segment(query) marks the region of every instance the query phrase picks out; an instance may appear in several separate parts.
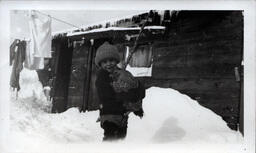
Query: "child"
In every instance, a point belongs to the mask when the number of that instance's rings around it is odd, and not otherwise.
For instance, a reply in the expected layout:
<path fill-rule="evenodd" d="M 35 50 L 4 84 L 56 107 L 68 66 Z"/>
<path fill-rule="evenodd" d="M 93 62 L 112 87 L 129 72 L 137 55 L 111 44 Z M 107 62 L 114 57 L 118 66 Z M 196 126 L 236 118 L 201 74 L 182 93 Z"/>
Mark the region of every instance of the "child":
<path fill-rule="evenodd" d="M 107 42 L 106 42 L 98 48 L 96 54 L 95 61 L 96 65 L 100 68 L 97 74 L 97 78 L 95 83 L 99 98 L 100 102 L 100 118 L 101 126 L 104 130 L 104 134 L 103 141 L 110 140 L 116 140 L 126 138 L 128 120 L 128 116 L 129 112 L 134 111 L 126 108 L 127 102 L 137 102 L 142 100 L 145 96 L 145 90 L 141 83 L 136 80 L 132 77 L 126 74 L 131 74 L 126 71 L 121 69 L 116 66 L 120 61 L 120 59 L 117 48 Z M 135 109 L 135 114 L 141 117 L 143 116 L 143 111 L 141 107 Z M 125 79 L 119 79 L 123 77 Z"/>

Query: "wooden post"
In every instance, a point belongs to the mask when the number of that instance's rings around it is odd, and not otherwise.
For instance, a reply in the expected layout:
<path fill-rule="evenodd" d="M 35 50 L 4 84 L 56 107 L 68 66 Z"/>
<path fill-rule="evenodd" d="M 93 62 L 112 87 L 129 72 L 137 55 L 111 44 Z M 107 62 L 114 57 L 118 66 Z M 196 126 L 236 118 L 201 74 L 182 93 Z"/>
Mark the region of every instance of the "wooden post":
<path fill-rule="evenodd" d="M 85 88 L 84 93 L 83 100 L 82 111 L 84 111 L 88 110 L 89 104 L 89 100 L 90 84 L 91 76 L 93 57 L 92 58 L 93 53 L 92 55 L 93 49 L 93 45 L 94 41 L 92 40 L 90 40 L 91 44 L 90 42 L 91 45 L 89 49 L 89 52 L 87 64 L 87 72 L 85 78 L 86 76 L 86 80 L 84 84 L 84 90 Z"/>

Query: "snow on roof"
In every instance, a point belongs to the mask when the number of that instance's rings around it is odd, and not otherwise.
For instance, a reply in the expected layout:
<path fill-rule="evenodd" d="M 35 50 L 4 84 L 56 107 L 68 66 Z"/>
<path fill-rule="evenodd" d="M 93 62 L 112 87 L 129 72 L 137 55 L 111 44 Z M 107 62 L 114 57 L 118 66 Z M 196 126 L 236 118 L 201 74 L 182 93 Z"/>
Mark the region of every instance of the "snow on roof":
<path fill-rule="evenodd" d="M 132 13 L 128 15 L 116 17 L 116 18 L 107 19 L 102 21 L 93 23 L 86 25 L 81 26 L 81 29 L 85 29 L 92 26 L 96 25 L 100 25 L 100 24 L 104 25 L 109 22 L 112 23 L 116 22 L 116 21 L 124 19 L 133 17 L 133 16 L 142 14 L 144 13 L 148 13 L 148 10 L 142 10 L 140 11 L 136 12 L 138 13 Z M 67 33 L 71 33 L 75 30 L 79 30 L 76 28 L 71 28 L 67 29 L 58 31 L 52 33 L 52 37 L 53 36 L 60 34 Z"/>
<path fill-rule="evenodd" d="M 101 32 L 112 31 L 122 31 L 135 30 L 139 30 L 142 28 L 138 27 L 110 27 L 108 28 L 104 28 L 94 29 L 89 31 L 81 32 L 68 33 L 67 36 L 86 35 L 84 34 L 95 33 Z M 166 28 L 163 26 L 145 26 L 144 29 L 157 30 L 163 30 Z"/>

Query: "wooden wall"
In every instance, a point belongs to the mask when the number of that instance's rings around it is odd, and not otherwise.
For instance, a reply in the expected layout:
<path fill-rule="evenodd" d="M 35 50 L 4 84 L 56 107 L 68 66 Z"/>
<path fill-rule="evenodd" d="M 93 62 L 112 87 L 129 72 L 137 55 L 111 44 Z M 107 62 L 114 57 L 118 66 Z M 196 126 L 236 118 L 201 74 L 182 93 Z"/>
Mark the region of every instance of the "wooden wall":
<path fill-rule="evenodd" d="M 143 78 L 143 80 L 146 84 L 147 87 L 156 86 L 175 89 L 187 95 L 196 100 L 202 105 L 212 110 L 221 116 L 227 122 L 229 127 L 233 129 L 237 129 L 239 118 L 239 107 L 241 90 L 241 84 L 240 80 L 236 77 L 235 72 L 237 69 L 241 73 L 241 65 L 243 50 L 243 17 L 241 11 L 185 11 L 181 11 L 173 20 L 168 26 L 167 32 L 164 39 L 160 40 L 154 42 L 153 51 L 153 63 L 152 78 Z"/>

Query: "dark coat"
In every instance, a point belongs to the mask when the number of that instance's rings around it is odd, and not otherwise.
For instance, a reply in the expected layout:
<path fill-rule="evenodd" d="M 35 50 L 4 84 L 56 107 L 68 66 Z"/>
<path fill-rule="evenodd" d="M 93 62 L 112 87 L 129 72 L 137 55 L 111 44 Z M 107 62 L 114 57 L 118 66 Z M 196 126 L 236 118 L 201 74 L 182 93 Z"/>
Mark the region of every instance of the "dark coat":
<path fill-rule="evenodd" d="M 103 115 L 109 114 L 118 115 L 123 115 L 127 111 L 123 105 L 124 102 L 127 101 L 136 101 L 145 97 L 145 90 L 143 86 L 139 82 L 139 87 L 137 88 L 131 89 L 127 92 L 124 92 L 116 93 L 111 85 L 113 83 L 113 79 L 110 77 L 110 73 L 102 69 L 101 68 L 97 74 L 97 76 L 96 83 L 95 83 L 99 98 L 100 102 L 103 106 L 104 107 L 100 110 L 100 114 Z"/>

